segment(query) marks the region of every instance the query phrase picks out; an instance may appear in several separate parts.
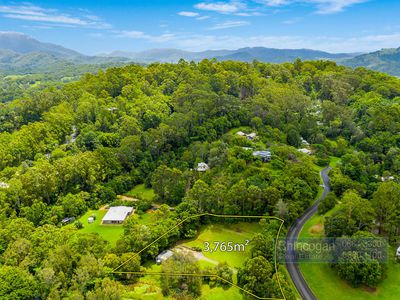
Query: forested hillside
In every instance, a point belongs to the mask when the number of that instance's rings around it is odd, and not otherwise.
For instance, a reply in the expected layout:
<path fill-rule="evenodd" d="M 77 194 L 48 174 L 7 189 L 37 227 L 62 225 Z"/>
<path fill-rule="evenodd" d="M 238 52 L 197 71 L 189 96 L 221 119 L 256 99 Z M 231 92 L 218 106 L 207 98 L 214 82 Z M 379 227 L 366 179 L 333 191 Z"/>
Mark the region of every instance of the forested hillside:
<path fill-rule="evenodd" d="M 359 67 L 363 66 L 375 70 L 388 73 L 396 76 L 400 76 L 400 46 L 399 48 L 385 49 L 357 56 L 353 58 L 343 61 L 344 65 L 351 67 Z"/>
<path fill-rule="evenodd" d="M 396 240 L 400 223 L 394 216 L 400 214 L 399 198 L 390 205 L 391 214 L 385 215 L 377 204 L 371 208 L 364 203 L 384 195 L 387 182 L 398 188 L 400 164 L 400 79 L 361 68 L 353 70 L 325 61 L 303 62 L 299 60 L 281 65 L 260 63 L 202 61 L 197 63 L 180 60 L 178 64 L 152 64 L 145 67 L 132 65 L 85 75 L 81 80 L 58 87 L 51 87 L 2 105 L 0 113 L 0 299 L 84 299 L 121 299 L 138 279 L 137 275 L 113 273 L 109 272 L 188 216 L 205 212 L 230 215 L 266 215 L 284 218 L 286 229 L 315 200 L 320 182 L 317 170 L 329 164 L 330 156 L 341 157 L 341 165 L 332 171 L 332 185 L 337 197 L 349 198 L 349 193 L 354 193 L 360 213 L 355 215 L 343 214 L 337 235 L 374 229 L 374 213 L 379 218 L 383 233 L 390 233 L 391 240 Z M 116 201 L 116 195 L 124 194 L 134 186 L 142 183 L 155 191 L 157 202 L 161 204 L 156 222 L 143 225 L 135 214 L 125 222 L 122 237 L 113 245 L 95 233 L 82 233 L 80 222 L 62 227 L 63 219 L 73 217 L 78 218 L 88 211 Z M 265 231 L 252 241 L 252 255 L 239 273 L 239 285 L 263 297 L 282 298 L 276 279 L 280 278 L 287 299 L 295 299 L 294 292 L 286 282 L 282 265 L 277 273 L 273 267 L 273 240 L 277 232 L 276 221 L 264 225 Z M 197 218 L 178 227 L 123 266 L 119 271 L 138 271 L 159 253 L 182 239 L 195 237 L 201 225 L 209 223 L 208 218 Z M 179 286 L 171 292 L 164 287 L 163 294 L 175 297 L 198 297 L 200 293 L 193 281 L 190 289 Z M 259 275 L 250 273 L 258 268 L 269 278 L 261 288 L 251 283 Z M 142 199 L 132 204 L 140 212 L 146 211 L 152 203 Z M 254 155 L 253 150 L 271 151 L 271 157 L 267 162 Z M 195 169 L 201 161 L 207 163 L 209 170 L 201 173 Z M 308 146 L 313 156 L 297 150 Z M 365 216 L 363 209 L 372 217 L 361 221 L 355 218 Z M 256 133 L 250 140 L 240 133 Z"/>

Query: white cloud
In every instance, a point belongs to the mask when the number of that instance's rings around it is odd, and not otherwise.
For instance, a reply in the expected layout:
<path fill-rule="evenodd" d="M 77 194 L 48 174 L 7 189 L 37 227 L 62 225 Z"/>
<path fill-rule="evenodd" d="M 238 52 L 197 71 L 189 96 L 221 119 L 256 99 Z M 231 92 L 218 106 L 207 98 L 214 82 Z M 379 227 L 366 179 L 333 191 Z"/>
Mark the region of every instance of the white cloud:
<path fill-rule="evenodd" d="M 196 4 L 195 7 L 196 8 L 200 10 L 212 11 L 215 12 L 227 14 L 231 13 L 235 13 L 246 7 L 242 2 L 236 1 L 233 1 L 229 2 L 213 2 L 215 3 L 208 2 L 210 3 L 203 2 Z"/>
<path fill-rule="evenodd" d="M 236 49 L 246 47 L 260 47 L 292 49 L 309 49 L 320 50 L 334 53 L 353 52 L 366 52 L 375 51 L 381 48 L 390 48 L 397 47 L 400 43 L 400 32 L 383 35 L 368 35 L 344 38 L 345 37 L 333 36 L 274 35 L 264 35 L 242 36 L 215 34 L 182 34 L 168 32 L 158 35 L 152 35 L 139 31 L 113 31 L 115 37 L 123 38 L 140 39 L 150 42 L 160 44 L 164 47 L 172 47 L 192 51 L 197 51 L 223 49 Z M 220 29 L 229 27 L 224 27 L 220 22 Z M 232 20 L 230 26 L 234 24 Z M 242 24 L 241 26 L 248 24 Z"/>
<path fill-rule="evenodd" d="M 103 33 L 95 32 L 97 33 L 89 33 L 88 36 L 95 38 L 103 38 L 105 37 Z"/>
<path fill-rule="evenodd" d="M 199 13 L 186 11 L 182 11 L 178 13 L 178 15 L 188 17 L 195 17 L 199 16 Z"/>
<path fill-rule="evenodd" d="M 259 12 L 255 11 L 253 12 L 249 11 L 247 12 L 242 12 L 236 13 L 233 15 L 246 17 L 257 16 L 261 16 L 265 15 Z"/>
<path fill-rule="evenodd" d="M 166 33 L 159 35 L 153 35 L 145 34 L 145 33 L 141 31 L 127 30 L 124 30 L 120 31 L 116 31 L 114 32 L 116 37 L 121 38 L 142 39 L 152 42 L 161 43 L 170 41 L 174 39 L 175 38 L 175 34 L 170 33 Z"/>
<path fill-rule="evenodd" d="M 231 28 L 245 26 L 245 25 L 249 25 L 250 23 L 246 21 L 224 21 L 226 22 L 219 23 L 210 28 L 210 29 L 215 30 Z"/>
<path fill-rule="evenodd" d="M 210 16 L 201 16 L 196 18 L 198 20 L 205 20 L 210 18 Z"/>
<path fill-rule="evenodd" d="M 359 4 L 367 1 L 369 0 L 310 0 L 311 3 L 315 3 L 317 6 L 317 13 L 324 14 L 328 14 L 340 12 L 344 10 L 346 8 L 355 4 Z"/>
<path fill-rule="evenodd" d="M 31 15 L 11 14 L 5 14 L 4 17 L 9 18 L 25 20 L 34 21 L 38 21 L 54 23 L 60 23 L 72 25 L 88 25 L 88 23 L 78 18 L 76 18 L 65 16 L 60 15 L 58 16 L 49 16 Z"/>
<path fill-rule="evenodd" d="M 381 48 L 390 48 L 397 47 L 400 43 L 400 33 L 395 33 L 386 35 L 369 35 L 358 37 L 343 38 L 339 37 L 317 36 L 273 36 L 261 35 L 244 37 L 240 36 L 224 35 L 197 35 L 175 36 L 172 41 L 173 46 L 187 50 L 196 51 L 222 49 L 236 49 L 244 47 L 255 47 L 259 46 L 273 48 L 298 49 L 305 48 L 326 51 L 334 53 L 353 52 L 368 52 L 377 50 Z"/>
<path fill-rule="evenodd" d="M 294 1 L 292 0 L 260 0 L 256 1 L 267 5 L 268 6 L 280 6 L 289 4 Z"/>
<path fill-rule="evenodd" d="M 317 9 L 316 12 L 320 14 L 328 14 L 337 13 L 343 11 L 344 9 L 353 5 L 363 3 L 370 0 L 254 0 L 254 2 L 261 3 L 267 6 L 276 7 L 280 6 L 284 6 L 296 3 L 310 4 L 315 5 Z"/>
<path fill-rule="evenodd" d="M 62 13 L 57 10 L 53 9 L 47 9 L 29 4 L 24 4 L 20 5 L 0 5 L 0 13 L 3 17 L 7 18 L 30 21 L 35 22 L 48 23 L 69 26 L 78 26 L 83 27 L 103 29 L 112 27 L 110 25 L 102 21 L 99 17 L 92 15 L 87 14 L 83 16 L 71 16 L 71 15 Z"/>
<path fill-rule="evenodd" d="M 301 20 L 301 18 L 291 18 L 293 19 L 289 19 L 282 22 L 282 24 L 287 25 L 292 25 L 300 22 Z"/>

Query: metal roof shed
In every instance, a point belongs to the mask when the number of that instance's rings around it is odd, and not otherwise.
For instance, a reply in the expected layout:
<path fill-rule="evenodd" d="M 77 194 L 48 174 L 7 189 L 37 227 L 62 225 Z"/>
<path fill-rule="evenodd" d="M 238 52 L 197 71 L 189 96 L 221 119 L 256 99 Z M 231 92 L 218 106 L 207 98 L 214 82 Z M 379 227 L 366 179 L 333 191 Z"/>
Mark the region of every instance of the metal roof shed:
<path fill-rule="evenodd" d="M 110 207 L 109 209 L 103 218 L 102 221 L 103 224 L 120 224 L 124 222 L 126 218 L 134 212 L 134 210 L 132 207 L 122 206 L 117 206 L 115 207 Z"/>

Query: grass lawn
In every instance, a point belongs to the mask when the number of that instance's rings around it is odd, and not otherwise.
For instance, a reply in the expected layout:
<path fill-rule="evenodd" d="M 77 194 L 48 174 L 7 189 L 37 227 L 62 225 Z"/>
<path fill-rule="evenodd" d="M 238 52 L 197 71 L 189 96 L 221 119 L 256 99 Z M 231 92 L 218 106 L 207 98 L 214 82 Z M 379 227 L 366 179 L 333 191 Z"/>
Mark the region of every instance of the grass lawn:
<path fill-rule="evenodd" d="M 226 133 L 229 135 L 233 135 L 240 131 L 244 132 L 249 133 L 253 131 L 254 131 L 251 127 L 247 126 L 243 126 L 239 127 L 233 128 Z"/>
<path fill-rule="evenodd" d="M 239 290 L 238 288 L 232 286 L 227 289 L 225 289 L 221 287 L 217 287 L 211 288 L 207 285 L 203 285 L 202 288 L 202 296 L 199 298 L 202 300 L 227 300 L 225 299 L 234 300 L 239 300 L 243 299 L 242 295 Z"/>
<path fill-rule="evenodd" d="M 395 249 L 391 248 L 389 252 L 391 255 L 387 267 L 387 277 L 380 283 L 375 291 L 371 291 L 363 287 L 354 288 L 341 279 L 327 263 L 318 263 L 300 264 L 300 269 L 307 282 L 319 300 L 334 300 L 341 299 L 345 300 L 360 299 L 392 300 L 399 299 L 400 291 L 400 264 L 395 264 L 394 257 Z M 324 216 L 316 214 L 306 223 L 300 235 L 301 238 L 318 237 L 323 235 L 323 231 L 320 230 L 324 220 Z M 329 211 L 326 215 L 331 215 L 338 207 L 337 205 L 333 210 Z"/>
<path fill-rule="evenodd" d="M 251 239 L 254 234 L 260 231 L 260 225 L 256 222 L 252 223 L 242 222 L 235 224 L 215 224 L 205 225 L 200 231 L 199 235 L 194 239 L 180 242 L 180 245 L 182 245 L 204 249 L 204 242 L 207 241 L 211 243 L 215 241 L 224 242 L 242 243 L 247 239 Z M 147 299 L 151 300 L 166 299 L 171 299 L 173 298 L 163 296 L 160 286 L 161 282 L 161 275 L 153 275 L 147 274 L 142 277 L 131 287 L 131 291 L 124 294 L 123 299 Z M 220 287 L 211 288 L 208 284 L 203 284 L 202 289 L 202 295 L 197 299 L 204 300 L 224 300 L 228 299 L 237 300 L 242 300 L 243 296 L 239 289 L 233 286 L 228 286 L 224 288 Z M 211 260 L 222 262 L 226 261 L 230 266 L 236 268 L 240 267 L 248 256 L 251 247 L 247 246 L 244 252 L 224 252 L 218 251 L 211 253 L 202 251 L 204 255 Z M 153 262 L 147 262 L 144 266 L 147 272 L 160 272 L 163 268 Z M 203 260 L 199 260 L 198 263 L 201 269 L 208 267 L 216 267 L 213 262 Z M 146 214 L 142 216 L 142 222 L 151 222 L 152 214 Z M 234 275 L 234 282 L 237 282 L 236 275 Z"/>
<path fill-rule="evenodd" d="M 232 242 L 232 244 L 240 244 L 245 243 L 246 240 L 250 240 L 254 234 L 260 231 L 260 227 L 257 222 L 251 223 L 245 223 L 241 222 L 236 224 L 222 224 L 208 225 L 201 229 L 200 234 L 195 239 L 182 243 L 185 245 L 191 247 L 198 247 L 204 250 L 205 246 L 205 242 L 209 242 L 212 249 L 215 247 L 214 242 Z M 250 250 L 250 246 L 245 246 L 245 252 L 233 252 L 215 251 L 211 253 L 203 251 L 204 256 L 216 261 L 223 262 L 227 262 L 232 267 L 238 268 L 243 265 L 243 263 L 248 256 Z"/>
<path fill-rule="evenodd" d="M 116 224 L 112 224 L 106 225 L 101 224 L 101 221 L 107 211 L 105 210 L 89 210 L 86 214 L 82 216 L 79 220 L 84 226 L 80 231 L 81 232 L 89 233 L 93 232 L 97 233 L 106 240 L 109 241 L 112 246 L 115 246 L 116 242 L 121 236 L 123 233 L 123 225 Z M 150 224 L 155 222 L 155 215 L 151 213 L 143 213 L 145 214 L 138 215 L 139 219 L 139 223 L 146 225 Z M 88 223 L 88 218 L 93 215 L 96 215 L 96 220 L 91 224 Z"/>
<path fill-rule="evenodd" d="M 154 190 L 150 188 L 146 188 L 144 184 L 141 184 L 137 185 L 132 189 L 128 192 L 127 191 L 126 195 L 134 197 L 145 200 L 153 200 L 155 195 Z"/>
<path fill-rule="evenodd" d="M 138 299 L 151 300 L 174 299 L 170 297 L 164 297 L 161 290 L 160 285 L 160 275 L 146 275 L 140 278 L 137 283 L 134 284 L 134 290 L 123 295 L 123 299 Z M 243 298 L 238 288 L 232 286 L 225 288 L 219 287 L 209 288 L 211 287 L 203 283 L 202 288 L 202 295 L 197 299 L 204 300 L 224 300 L 228 299 L 237 300 L 242 300 Z M 158 271 L 157 266 L 154 268 L 152 267 L 147 270 L 150 271 Z"/>
<path fill-rule="evenodd" d="M 331 156 L 330 157 L 330 166 L 332 167 L 336 167 L 338 163 L 339 163 L 341 159 L 339 157 Z"/>
<path fill-rule="evenodd" d="M 105 225 L 101 224 L 101 221 L 107 211 L 103 210 L 90 210 L 78 220 L 83 224 L 84 228 L 81 229 L 80 232 L 90 233 L 94 232 L 99 234 L 103 238 L 108 241 L 109 241 L 112 246 L 115 246 L 117 240 L 119 239 L 123 232 L 123 228 L 122 225 Z M 93 215 L 96 215 L 96 220 L 91 224 L 88 223 L 88 218 Z"/>

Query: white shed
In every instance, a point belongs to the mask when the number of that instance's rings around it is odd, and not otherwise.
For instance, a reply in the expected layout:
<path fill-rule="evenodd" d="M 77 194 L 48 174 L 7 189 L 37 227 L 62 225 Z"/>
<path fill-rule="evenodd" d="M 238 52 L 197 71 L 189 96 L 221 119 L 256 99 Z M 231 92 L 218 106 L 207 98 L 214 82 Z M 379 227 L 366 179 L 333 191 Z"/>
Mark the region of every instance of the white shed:
<path fill-rule="evenodd" d="M 208 170 L 209 170 L 209 166 L 204 162 L 200 162 L 195 169 L 195 170 L 200 172 L 204 172 Z"/>
<path fill-rule="evenodd" d="M 158 265 L 167 260 L 174 255 L 174 254 L 175 253 L 170 250 L 166 250 L 159 254 L 156 258 L 156 262 Z"/>
<path fill-rule="evenodd" d="M 396 255 L 398 257 L 400 257 L 400 245 L 397 250 Z"/>

